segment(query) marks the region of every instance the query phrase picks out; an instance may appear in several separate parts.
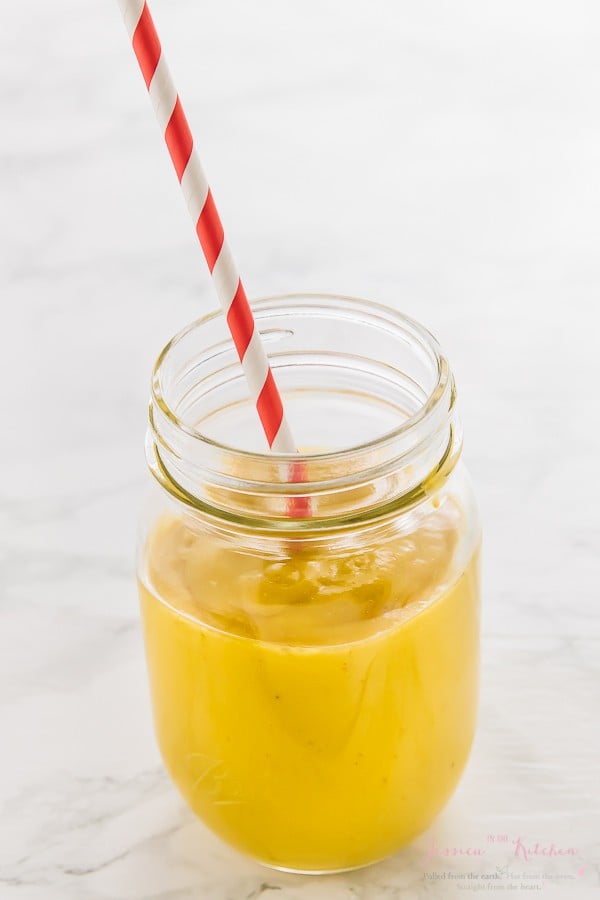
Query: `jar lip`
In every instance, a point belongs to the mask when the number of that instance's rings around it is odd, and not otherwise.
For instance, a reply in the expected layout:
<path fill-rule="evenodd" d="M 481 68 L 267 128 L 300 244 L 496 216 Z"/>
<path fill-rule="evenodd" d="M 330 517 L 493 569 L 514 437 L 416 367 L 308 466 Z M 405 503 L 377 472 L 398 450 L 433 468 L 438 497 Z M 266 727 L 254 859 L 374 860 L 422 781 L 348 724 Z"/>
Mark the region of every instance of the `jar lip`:
<path fill-rule="evenodd" d="M 381 319 L 381 328 L 409 331 L 433 357 L 437 371 L 436 382 L 421 406 L 396 427 L 376 437 L 341 449 L 306 453 L 285 453 L 268 450 L 261 452 L 248 450 L 218 441 L 181 420 L 166 400 L 161 385 L 161 367 L 172 350 L 194 330 L 217 319 L 223 318 L 223 311 L 216 310 L 192 321 L 173 336 L 160 352 L 152 370 L 151 392 L 152 400 L 171 423 L 188 437 L 207 447 L 234 455 L 249 461 L 262 461 L 269 459 L 284 462 L 291 462 L 306 459 L 335 463 L 353 454 L 382 447 L 399 439 L 424 422 L 433 414 L 452 380 L 449 364 L 433 334 L 416 320 L 384 304 L 369 300 L 340 294 L 309 292 L 298 292 L 286 294 L 264 296 L 249 301 L 258 320 L 261 312 L 271 310 L 276 303 L 276 309 L 288 308 L 291 313 L 301 305 L 305 308 L 323 308 L 323 303 L 330 303 L 329 310 L 335 308 L 365 312 L 375 319 Z"/>

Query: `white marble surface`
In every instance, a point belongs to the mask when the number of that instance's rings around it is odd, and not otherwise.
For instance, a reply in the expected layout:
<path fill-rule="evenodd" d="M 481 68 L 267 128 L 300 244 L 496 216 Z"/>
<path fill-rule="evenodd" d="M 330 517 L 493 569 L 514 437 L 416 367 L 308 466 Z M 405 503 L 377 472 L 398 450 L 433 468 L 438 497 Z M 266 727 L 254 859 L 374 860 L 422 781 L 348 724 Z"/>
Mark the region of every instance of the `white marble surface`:
<path fill-rule="evenodd" d="M 598 839 L 600 502 L 598 389 L 600 369 L 600 13 L 597 2 L 529 0 L 435 2 L 222 0 L 155 0 L 153 10 L 250 294 L 312 289 L 348 292 L 397 305 L 434 329 L 450 355 L 459 384 L 467 457 L 478 488 L 485 524 L 485 600 L 482 699 L 478 738 L 467 773 L 449 807 L 427 835 L 399 856 L 364 872 L 322 879 L 273 874 L 233 854 L 191 818 L 165 776 L 153 741 L 132 568 L 135 519 L 146 478 L 142 451 L 150 363 L 172 332 L 216 304 L 115 5 L 106 0 L 5 3 L 0 31 L 0 282 L 2 295 L 0 554 L 0 897 L 4 900 L 174 900 L 449 898 L 490 891 L 483 874 L 497 873 L 494 893 L 587 900 L 600 894 L 600 848 Z M 574 856 L 515 858 L 513 839 L 577 850 Z M 484 848 L 485 855 L 427 859 L 434 842 L 440 848 Z"/>

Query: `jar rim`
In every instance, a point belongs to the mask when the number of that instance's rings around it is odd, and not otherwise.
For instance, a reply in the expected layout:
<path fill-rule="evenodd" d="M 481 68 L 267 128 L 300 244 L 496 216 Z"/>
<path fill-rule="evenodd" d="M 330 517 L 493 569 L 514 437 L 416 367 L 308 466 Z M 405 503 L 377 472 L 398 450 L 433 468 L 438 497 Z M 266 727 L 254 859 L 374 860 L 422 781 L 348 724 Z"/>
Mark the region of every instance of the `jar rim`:
<path fill-rule="evenodd" d="M 249 301 L 255 314 L 272 309 L 275 303 L 279 311 L 288 307 L 292 313 L 300 301 L 304 306 L 323 307 L 324 301 L 334 307 L 350 311 L 367 313 L 373 321 L 379 319 L 384 330 L 409 331 L 432 356 L 437 372 L 436 381 L 420 407 L 397 426 L 373 438 L 341 449 L 309 452 L 287 453 L 281 452 L 248 450 L 222 442 L 183 421 L 167 402 L 161 382 L 161 368 L 170 354 L 192 331 L 223 317 L 222 310 L 216 310 L 192 321 L 173 336 L 160 352 L 152 369 L 151 399 L 171 424 L 191 439 L 214 450 L 234 454 L 247 461 L 263 461 L 267 458 L 284 463 L 298 462 L 304 459 L 328 463 L 337 463 L 356 453 L 383 447 L 401 438 L 432 416 L 450 387 L 453 389 L 450 367 L 435 336 L 415 319 L 387 305 L 361 298 L 339 294 L 312 292 L 295 292 L 286 294 L 265 296 Z"/>

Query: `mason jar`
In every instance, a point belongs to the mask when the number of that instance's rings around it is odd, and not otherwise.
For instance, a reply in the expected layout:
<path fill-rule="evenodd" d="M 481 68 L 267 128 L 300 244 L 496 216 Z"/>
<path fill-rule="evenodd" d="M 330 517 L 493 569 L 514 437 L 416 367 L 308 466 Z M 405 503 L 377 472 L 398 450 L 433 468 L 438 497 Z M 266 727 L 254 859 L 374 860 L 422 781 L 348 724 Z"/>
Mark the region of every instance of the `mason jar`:
<path fill-rule="evenodd" d="M 260 300 L 252 305 L 299 450 L 298 455 L 269 454 L 223 315 L 215 313 L 193 323 L 175 336 L 160 354 L 153 373 L 146 455 L 153 483 L 140 530 L 137 573 L 156 736 L 166 768 L 191 809 L 225 842 L 268 865 L 291 872 L 329 872 L 363 866 L 393 853 L 429 826 L 454 791 L 468 757 L 475 726 L 478 688 L 480 523 L 470 483 L 462 461 L 454 379 L 438 343 L 426 329 L 397 311 L 370 302 L 338 296 L 289 295 Z"/>

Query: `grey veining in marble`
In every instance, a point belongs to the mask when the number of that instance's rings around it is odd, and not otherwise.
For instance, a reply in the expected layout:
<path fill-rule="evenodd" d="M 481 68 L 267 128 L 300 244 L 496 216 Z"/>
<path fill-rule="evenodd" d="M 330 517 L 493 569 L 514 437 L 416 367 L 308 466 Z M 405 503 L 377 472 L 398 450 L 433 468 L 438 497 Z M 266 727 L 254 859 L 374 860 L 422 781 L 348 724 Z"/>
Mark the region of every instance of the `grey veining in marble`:
<path fill-rule="evenodd" d="M 432 328 L 448 352 L 458 381 L 467 459 L 477 485 L 485 526 L 485 597 L 481 714 L 475 749 L 460 788 L 432 829 L 405 852 L 369 870 L 324 879 L 283 875 L 261 868 L 225 847 L 188 813 L 162 770 L 152 731 L 132 569 L 136 516 L 145 483 L 143 440 L 150 366 L 159 349 L 176 329 L 215 306 L 212 290 L 115 4 L 109 0 L 5 3 L 0 31 L 0 286 L 2 298 L 0 544 L 0 899 L 13 900 L 419 900 L 485 893 L 590 900 L 600 894 L 599 790 L 600 421 L 600 8 L 593 0 L 484 2 L 309 0 L 295 4 L 263 0 L 153 0 L 154 13 L 232 244 L 250 295 L 310 289 L 356 294 L 398 306 Z M 576 852 L 549 856 L 551 846 Z"/>

